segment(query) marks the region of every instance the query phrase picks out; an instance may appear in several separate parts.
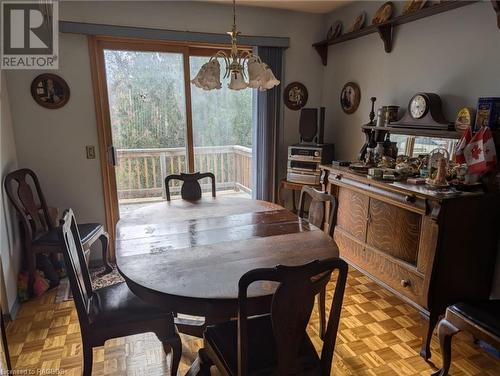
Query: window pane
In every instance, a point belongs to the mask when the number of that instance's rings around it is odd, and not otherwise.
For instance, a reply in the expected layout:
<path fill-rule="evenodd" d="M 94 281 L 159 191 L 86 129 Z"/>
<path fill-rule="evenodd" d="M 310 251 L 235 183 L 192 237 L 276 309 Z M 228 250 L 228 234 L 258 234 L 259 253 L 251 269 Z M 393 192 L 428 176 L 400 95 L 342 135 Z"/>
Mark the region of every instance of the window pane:
<path fill-rule="evenodd" d="M 397 143 L 398 153 L 398 155 L 402 155 L 406 154 L 406 150 L 409 136 L 405 135 L 395 135 L 391 134 L 390 136 L 390 140 Z"/>
<path fill-rule="evenodd" d="M 229 79 L 222 79 L 222 89 L 207 91 L 191 85 L 194 148 L 195 158 L 195 171 L 210 172 L 215 173 L 218 190 L 239 190 L 251 193 L 252 185 L 252 100 L 253 90 L 247 89 L 236 91 L 228 89 Z M 190 63 L 191 79 L 195 77 L 202 65 L 208 61 L 210 57 L 190 56 Z M 205 188 L 209 188 L 208 182 L 203 182 Z"/>
<path fill-rule="evenodd" d="M 179 53 L 171 53 L 104 50 L 113 143 L 117 150 L 118 164 L 116 171 L 117 188 L 121 212 L 123 203 L 143 201 L 153 198 L 162 198 L 164 194 L 163 181 L 167 175 L 187 170 L 186 163 L 186 120 L 183 66 L 183 55 Z M 178 194 L 181 186 L 177 182 L 172 184 L 172 195 Z"/>

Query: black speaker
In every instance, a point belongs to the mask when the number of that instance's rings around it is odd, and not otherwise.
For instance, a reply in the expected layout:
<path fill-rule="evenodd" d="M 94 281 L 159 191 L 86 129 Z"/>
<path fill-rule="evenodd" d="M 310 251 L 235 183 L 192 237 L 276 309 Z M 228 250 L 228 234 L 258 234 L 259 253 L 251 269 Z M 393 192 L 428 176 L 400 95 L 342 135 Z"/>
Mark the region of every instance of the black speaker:
<path fill-rule="evenodd" d="M 316 143 L 323 144 L 324 129 L 325 113 L 325 108 L 321 106 L 319 116 L 319 130 L 318 127 L 318 108 L 305 108 L 301 109 L 299 125 L 300 142 L 311 143 Z"/>

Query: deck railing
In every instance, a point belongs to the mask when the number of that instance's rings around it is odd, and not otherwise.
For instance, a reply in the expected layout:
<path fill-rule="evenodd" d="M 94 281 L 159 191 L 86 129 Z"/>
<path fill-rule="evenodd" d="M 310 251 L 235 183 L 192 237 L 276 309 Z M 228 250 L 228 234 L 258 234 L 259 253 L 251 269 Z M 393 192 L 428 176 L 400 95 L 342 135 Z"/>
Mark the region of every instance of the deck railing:
<path fill-rule="evenodd" d="M 182 148 L 123 149 L 117 149 L 118 165 L 116 169 L 118 199 L 135 199 L 160 197 L 165 197 L 164 181 L 166 176 L 186 171 L 186 148 Z M 213 172 L 216 178 L 216 185 L 218 190 L 242 190 L 250 193 L 252 185 L 252 150 L 247 147 L 236 145 L 225 146 L 195 147 L 195 170 L 203 172 Z M 171 193 L 175 195 L 180 192 L 180 182 L 172 181 L 171 186 Z M 201 183 L 202 189 L 207 190 L 211 187 L 208 179 L 203 179 Z"/>

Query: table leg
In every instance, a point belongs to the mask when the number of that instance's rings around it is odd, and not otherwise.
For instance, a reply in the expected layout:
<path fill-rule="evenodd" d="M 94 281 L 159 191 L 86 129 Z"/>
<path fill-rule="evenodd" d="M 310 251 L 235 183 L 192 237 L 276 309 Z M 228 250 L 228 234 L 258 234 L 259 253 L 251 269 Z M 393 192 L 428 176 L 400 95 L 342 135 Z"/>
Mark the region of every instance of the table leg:
<path fill-rule="evenodd" d="M 292 189 L 292 195 L 293 209 L 293 213 L 297 213 L 296 202 L 296 196 L 295 191 L 296 193 L 295 189 Z"/>

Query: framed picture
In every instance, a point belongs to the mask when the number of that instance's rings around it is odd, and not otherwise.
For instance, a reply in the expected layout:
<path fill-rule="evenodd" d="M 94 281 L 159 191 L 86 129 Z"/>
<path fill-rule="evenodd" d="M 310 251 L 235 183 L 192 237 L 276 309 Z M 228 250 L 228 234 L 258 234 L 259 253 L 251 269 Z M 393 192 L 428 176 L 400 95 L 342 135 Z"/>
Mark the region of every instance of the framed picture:
<path fill-rule="evenodd" d="M 361 97 L 360 88 L 356 83 L 352 82 L 347 82 L 344 86 L 341 92 L 340 99 L 341 106 L 343 110 L 346 114 L 350 114 L 354 113 L 357 109 L 359 105 Z"/>
<path fill-rule="evenodd" d="M 54 74 L 43 74 L 36 77 L 31 84 L 31 94 L 34 100 L 41 106 L 50 109 L 57 109 L 63 107 L 68 101 L 70 97 L 70 90 L 65 80 L 59 76 Z"/>
<path fill-rule="evenodd" d="M 307 102 L 308 98 L 308 92 L 306 88 L 302 83 L 296 82 L 292 82 L 285 88 L 284 93 L 284 102 L 287 107 L 292 110 L 298 110 L 305 106 Z"/>

